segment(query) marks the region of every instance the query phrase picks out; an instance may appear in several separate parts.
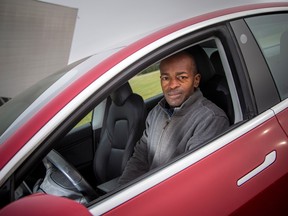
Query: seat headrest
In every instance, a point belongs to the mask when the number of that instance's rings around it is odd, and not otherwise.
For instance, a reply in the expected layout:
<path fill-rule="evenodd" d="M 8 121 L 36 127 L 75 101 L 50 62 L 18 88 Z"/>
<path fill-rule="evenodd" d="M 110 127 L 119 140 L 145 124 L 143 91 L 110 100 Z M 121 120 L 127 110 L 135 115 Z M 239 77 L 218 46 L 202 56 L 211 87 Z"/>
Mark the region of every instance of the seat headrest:
<path fill-rule="evenodd" d="M 118 106 L 119 106 L 123 105 L 128 97 L 133 93 L 131 88 L 129 84 L 130 83 L 126 83 L 124 84 L 116 90 L 113 92 L 112 92 L 110 96 L 113 102 Z"/>
<path fill-rule="evenodd" d="M 217 74 L 223 76 L 225 76 L 225 74 L 221 60 L 220 56 L 218 51 L 215 51 L 211 54 L 210 59 L 210 60 L 214 67 L 216 75 Z"/>
<path fill-rule="evenodd" d="M 201 74 L 201 78 L 200 87 L 211 78 L 215 75 L 215 71 L 213 66 L 208 56 L 201 46 L 197 45 L 187 49 L 187 53 L 188 52 L 193 55 L 197 65 L 198 74 L 199 73 Z"/>

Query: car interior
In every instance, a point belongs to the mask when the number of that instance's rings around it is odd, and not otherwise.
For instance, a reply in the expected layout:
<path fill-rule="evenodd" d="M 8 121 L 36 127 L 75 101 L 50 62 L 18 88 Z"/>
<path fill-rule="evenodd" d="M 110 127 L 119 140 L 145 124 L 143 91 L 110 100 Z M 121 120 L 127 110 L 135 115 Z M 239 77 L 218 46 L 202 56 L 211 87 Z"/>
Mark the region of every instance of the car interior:
<path fill-rule="evenodd" d="M 118 188 L 117 179 L 121 174 L 127 162 L 133 153 L 134 146 L 141 137 L 145 127 L 145 120 L 148 113 L 159 101 L 164 95 L 158 94 L 144 100 L 142 96 L 133 91 L 129 82 L 126 82 L 112 93 L 91 112 L 91 121 L 78 127 L 74 127 L 55 147 L 44 159 L 42 164 L 37 165 L 31 173 L 17 189 L 15 193 L 15 199 L 17 199 L 31 193 L 42 192 L 70 198 L 84 204 Z M 214 40 L 211 40 L 188 48 L 187 51 L 194 55 L 198 69 L 201 74 L 201 81 L 200 88 L 204 96 L 213 102 L 225 111 L 230 121 L 231 125 L 235 124 L 234 109 L 228 84 L 218 49 Z"/>

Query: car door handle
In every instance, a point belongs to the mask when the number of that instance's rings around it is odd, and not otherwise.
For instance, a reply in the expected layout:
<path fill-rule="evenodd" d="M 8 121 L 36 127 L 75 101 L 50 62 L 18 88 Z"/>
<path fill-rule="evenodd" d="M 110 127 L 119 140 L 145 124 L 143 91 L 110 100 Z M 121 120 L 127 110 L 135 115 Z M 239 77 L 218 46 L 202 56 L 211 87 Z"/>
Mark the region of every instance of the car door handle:
<path fill-rule="evenodd" d="M 273 163 L 275 162 L 276 158 L 276 152 L 275 150 L 266 155 L 264 162 L 262 163 L 254 169 L 241 178 L 237 181 L 237 185 L 240 186 L 255 176 L 269 166 Z"/>

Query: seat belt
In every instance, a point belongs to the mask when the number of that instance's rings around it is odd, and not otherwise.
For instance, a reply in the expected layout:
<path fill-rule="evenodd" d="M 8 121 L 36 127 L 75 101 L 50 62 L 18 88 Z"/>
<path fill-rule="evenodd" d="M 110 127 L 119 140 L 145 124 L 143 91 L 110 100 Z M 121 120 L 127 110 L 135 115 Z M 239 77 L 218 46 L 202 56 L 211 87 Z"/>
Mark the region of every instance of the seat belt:
<path fill-rule="evenodd" d="M 92 121 L 92 125 L 94 144 L 94 152 L 95 152 L 98 146 L 99 141 L 102 135 L 104 130 L 102 129 L 106 127 L 106 122 L 109 109 L 111 104 L 111 100 L 110 95 L 107 99 L 103 100 L 100 104 L 95 107 L 93 111 Z"/>

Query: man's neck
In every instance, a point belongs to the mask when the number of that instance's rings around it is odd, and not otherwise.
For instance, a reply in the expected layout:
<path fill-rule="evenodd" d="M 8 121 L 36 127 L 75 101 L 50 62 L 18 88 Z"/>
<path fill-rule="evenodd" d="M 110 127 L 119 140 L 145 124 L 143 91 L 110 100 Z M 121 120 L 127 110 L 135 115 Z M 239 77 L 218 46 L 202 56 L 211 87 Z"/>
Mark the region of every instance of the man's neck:
<path fill-rule="evenodd" d="M 174 111 L 174 107 L 171 107 L 166 101 L 165 103 L 165 108 L 170 117 L 172 116 Z"/>

